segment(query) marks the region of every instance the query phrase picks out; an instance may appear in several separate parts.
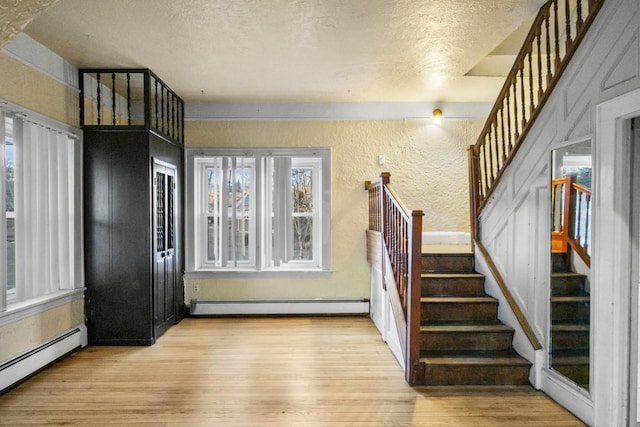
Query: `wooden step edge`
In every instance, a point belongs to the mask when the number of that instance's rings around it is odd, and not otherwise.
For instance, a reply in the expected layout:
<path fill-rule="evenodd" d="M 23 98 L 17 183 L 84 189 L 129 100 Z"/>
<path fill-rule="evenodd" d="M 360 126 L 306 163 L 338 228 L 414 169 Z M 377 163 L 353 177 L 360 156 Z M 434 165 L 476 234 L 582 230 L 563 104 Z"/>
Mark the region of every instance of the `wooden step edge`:
<path fill-rule="evenodd" d="M 429 324 L 420 326 L 420 332 L 438 332 L 457 333 L 480 332 L 513 333 L 514 329 L 506 325 L 498 323 L 493 324 L 463 324 L 453 325 L 449 324 L 443 325 Z"/>
<path fill-rule="evenodd" d="M 510 354 L 502 355 L 498 353 L 494 355 L 470 355 L 472 354 L 458 355 L 453 354 L 445 355 L 435 355 L 429 354 L 423 355 L 419 361 L 432 366 L 440 365 L 441 366 L 460 366 L 464 365 L 477 366 L 485 365 L 494 366 L 530 366 L 533 364 L 517 354 Z"/>
<path fill-rule="evenodd" d="M 474 257 L 474 253 L 470 252 L 448 252 L 444 251 L 446 252 L 421 252 L 421 256 L 424 257 L 447 257 L 468 258 L 472 258 Z"/>
<path fill-rule="evenodd" d="M 498 303 L 498 300 L 494 298 L 489 296 L 477 297 L 457 297 L 444 296 L 440 297 L 421 297 L 421 303 L 451 303 L 466 304 L 489 303 Z"/>
<path fill-rule="evenodd" d="M 583 332 L 589 332 L 590 328 L 590 324 L 580 323 L 562 323 L 552 322 L 551 332 L 576 332 L 574 333 Z"/>
<path fill-rule="evenodd" d="M 461 272 L 441 273 L 442 272 L 436 273 L 428 272 L 426 273 L 421 273 L 421 278 L 424 279 L 483 279 L 486 277 L 482 274 L 478 273 L 465 273 Z"/>
<path fill-rule="evenodd" d="M 552 272 L 551 275 L 552 278 L 587 278 L 587 275 L 570 271 L 568 272 Z"/>

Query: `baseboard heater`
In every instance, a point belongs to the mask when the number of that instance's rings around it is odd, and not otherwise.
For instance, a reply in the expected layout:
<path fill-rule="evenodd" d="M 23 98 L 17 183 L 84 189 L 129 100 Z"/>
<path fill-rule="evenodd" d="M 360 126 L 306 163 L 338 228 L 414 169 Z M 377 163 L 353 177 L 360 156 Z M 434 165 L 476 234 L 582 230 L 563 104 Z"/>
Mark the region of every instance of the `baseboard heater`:
<path fill-rule="evenodd" d="M 87 345 L 87 330 L 84 324 L 78 326 L 10 359 L 0 365 L 0 393 L 32 375 L 41 369 L 54 362 L 74 350 Z"/>
<path fill-rule="evenodd" d="M 253 315 L 306 315 L 369 314 L 369 299 L 262 299 L 260 300 L 191 300 L 190 309 L 190 315 L 195 316 Z"/>

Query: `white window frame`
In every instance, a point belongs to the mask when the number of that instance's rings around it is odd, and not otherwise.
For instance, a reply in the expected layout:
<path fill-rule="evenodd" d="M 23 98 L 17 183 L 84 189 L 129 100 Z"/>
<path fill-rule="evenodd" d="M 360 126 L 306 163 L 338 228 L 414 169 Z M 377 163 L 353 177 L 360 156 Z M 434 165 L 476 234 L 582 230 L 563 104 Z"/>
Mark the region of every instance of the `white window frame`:
<path fill-rule="evenodd" d="M 186 149 L 186 187 L 193 190 L 187 191 L 186 216 L 186 278 L 213 275 L 217 277 L 222 274 L 262 274 L 267 275 L 287 273 L 321 274 L 330 272 L 330 230 L 331 202 L 330 191 L 331 175 L 330 148 L 248 149 L 232 149 L 213 148 L 209 149 Z M 206 178 L 204 172 L 207 165 L 211 164 L 213 157 L 243 157 L 255 159 L 254 168 L 255 182 L 251 200 L 253 212 L 257 212 L 251 232 L 255 233 L 253 262 L 246 265 L 219 267 L 207 262 L 207 226 L 204 209 L 206 198 Z M 314 182 L 313 203 L 315 207 L 313 230 L 313 248 L 314 260 L 290 260 L 279 265 L 272 265 L 270 244 L 271 222 L 264 219 L 264 212 L 270 212 L 268 208 L 271 204 L 271 192 L 267 190 L 271 184 L 268 179 L 266 160 L 273 157 L 292 157 L 292 167 L 311 167 L 318 178 Z"/>
<path fill-rule="evenodd" d="M 197 255 L 196 264 L 199 269 L 210 270 L 220 268 L 220 263 L 209 259 L 208 254 L 208 215 L 206 211 L 206 205 L 205 201 L 208 196 L 205 170 L 209 168 L 217 168 L 221 166 L 217 161 L 220 157 L 206 156 L 194 158 L 195 180 L 194 191 L 196 195 L 194 202 L 197 227 L 197 231 L 194 236 L 196 248 L 195 254 Z M 250 217 L 248 234 L 250 235 L 250 241 L 254 244 L 249 246 L 249 261 L 241 261 L 236 261 L 240 269 L 246 269 L 256 267 L 255 250 L 255 243 L 257 238 L 255 218 Z M 250 210 L 255 211 L 256 205 L 255 198 L 256 190 L 255 178 L 257 166 L 254 161 L 246 165 L 241 165 L 252 170 L 252 181 L 250 185 L 252 194 Z M 232 214 L 225 211 L 224 215 L 228 215 Z"/>
<path fill-rule="evenodd" d="M 0 266 L 4 274 L 0 274 L 0 326 L 12 323 L 25 317 L 37 314 L 58 305 L 82 298 L 84 287 L 84 269 L 82 219 L 82 130 L 60 122 L 7 101 L 0 99 L 0 116 L 2 120 L 2 128 L 0 146 L 0 173 L 6 174 L 5 159 L 5 140 L 4 123 L 5 115 L 13 115 L 24 120 L 55 131 L 67 135 L 73 143 L 73 190 L 75 194 L 72 214 L 75 219 L 73 227 L 73 267 L 72 274 L 73 288 L 65 287 L 63 283 L 58 291 L 30 298 L 19 300 L 18 283 L 13 290 L 8 291 L 6 271 L 7 264 L 6 240 L 7 236 L 6 191 L 3 178 L 0 182 L 0 208 L 2 212 L 0 219 L 0 238 L 3 242 L 0 249 Z"/>
<path fill-rule="evenodd" d="M 315 237 L 321 235 L 323 210 L 316 207 L 322 207 L 321 197 L 322 191 L 322 162 L 320 158 L 298 157 L 292 158 L 291 168 L 302 169 L 312 169 L 314 176 L 321 178 L 314 181 L 314 187 L 312 193 L 312 204 L 314 207 L 312 214 L 301 214 L 292 212 L 290 217 L 303 216 L 307 216 L 313 219 L 312 235 L 314 236 L 312 253 L 314 254 L 314 258 L 310 260 L 302 260 L 292 259 L 282 263 L 283 267 L 294 269 L 305 269 L 312 268 L 317 265 L 322 265 L 322 243 L 320 239 Z"/>

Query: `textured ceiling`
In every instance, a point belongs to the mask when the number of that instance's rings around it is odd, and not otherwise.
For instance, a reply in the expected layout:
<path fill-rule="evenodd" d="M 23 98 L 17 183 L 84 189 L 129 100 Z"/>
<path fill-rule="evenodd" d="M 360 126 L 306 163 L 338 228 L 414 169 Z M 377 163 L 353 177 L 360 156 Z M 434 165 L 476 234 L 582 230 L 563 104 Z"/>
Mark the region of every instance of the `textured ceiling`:
<path fill-rule="evenodd" d="M 141 0 L 58 0 L 33 20 L 25 29 L 26 33 L 78 67 L 149 67 L 182 97 L 192 101 L 441 101 L 455 102 L 493 101 L 508 69 L 508 56 L 516 53 L 509 49 L 509 36 L 521 34 L 516 30 L 536 12 L 543 0 Z"/>

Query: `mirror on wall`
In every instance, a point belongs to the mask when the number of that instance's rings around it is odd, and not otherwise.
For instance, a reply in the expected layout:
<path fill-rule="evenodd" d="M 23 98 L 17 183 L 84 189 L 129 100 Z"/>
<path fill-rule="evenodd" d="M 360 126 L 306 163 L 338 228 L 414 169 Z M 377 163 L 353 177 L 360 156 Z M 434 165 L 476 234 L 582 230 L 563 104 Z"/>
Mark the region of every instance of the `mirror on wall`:
<path fill-rule="evenodd" d="M 552 230 L 551 234 L 550 323 L 550 336 L 549 355 L 550 367 L 585 389 L 589 389 L 590 333 L 590 277 L 592 198 L 592 150 L 590 141 L 585 141 L 552 150 L 551 217 Z"/>

